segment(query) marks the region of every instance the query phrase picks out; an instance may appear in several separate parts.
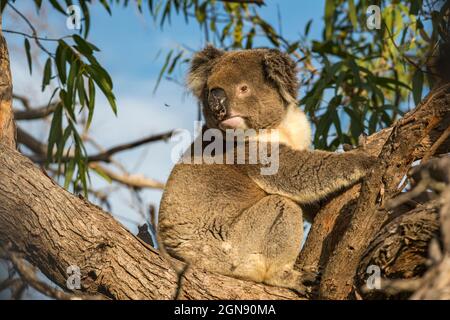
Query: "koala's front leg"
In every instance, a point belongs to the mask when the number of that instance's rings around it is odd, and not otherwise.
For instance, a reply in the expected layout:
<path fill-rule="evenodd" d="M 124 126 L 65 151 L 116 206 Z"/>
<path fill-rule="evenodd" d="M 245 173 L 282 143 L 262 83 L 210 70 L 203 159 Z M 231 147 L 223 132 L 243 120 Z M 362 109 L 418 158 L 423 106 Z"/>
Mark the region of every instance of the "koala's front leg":
<path fill-rule="evenodd" d="M 370 156 L 363 152 L 357 150 L 344 153 L 340 153 L 321 151 L 301 151 L 295 150 L 280 144 L 279 149 L 278 166 L 277 170 L 273 170 L 273 174 L 261 175 L 262 164 L 245 166 L 248 175 L 264 190 L 268 193 L 282 195 L 304 204 L 315 202 L 342 189 L 350 186 L 354 184 L 367 174 L 377 161 L 377 158 Z M 271 159 L 277 159 L 272 156 Z"/>

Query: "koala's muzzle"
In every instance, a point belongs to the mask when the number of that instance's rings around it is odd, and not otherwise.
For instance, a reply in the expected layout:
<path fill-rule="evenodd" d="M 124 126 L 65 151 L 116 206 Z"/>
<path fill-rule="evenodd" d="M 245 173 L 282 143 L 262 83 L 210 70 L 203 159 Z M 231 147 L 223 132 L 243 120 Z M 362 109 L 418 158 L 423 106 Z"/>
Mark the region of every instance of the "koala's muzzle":
<path fill-rule="evenodd" d="M 210 108 L 213 112 L 218 120 L 221 120 L 225 118 L 227 113 L 228 101 L 226 94 L 224 90 L 220 88 L 215 88 L 210 90 L 208 97 L 208 104 Z"/>

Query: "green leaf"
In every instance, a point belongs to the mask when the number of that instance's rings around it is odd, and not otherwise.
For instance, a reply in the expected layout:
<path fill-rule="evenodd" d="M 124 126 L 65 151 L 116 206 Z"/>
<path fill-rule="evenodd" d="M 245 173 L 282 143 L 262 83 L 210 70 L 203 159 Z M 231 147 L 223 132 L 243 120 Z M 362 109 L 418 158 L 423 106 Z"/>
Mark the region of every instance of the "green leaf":
<path fill-rule="evenodd" d="M 112 183 L 112 181 L 110 177 L 110 176 L 107 175 L 101 168 L 95 167 L 96 168 L 91 168 L 91 170 L 92 170 L 105 180 L 109 183 Z"/>
<path fill-rule="evenodd" d="M 50 82 L 50 81 L 52 74 L 52 67 L 51 58 L 48 58 L 45 65 L 44 70 L 43 80 L 42 85 L 42 91 L 44 91 L 46 87 Z"/>
<path fill-rule="evenodd" d="M 331 36 L 334 28 L 333 17 L 334 14 L 336 9 L 335 2 L 334 0 L 326 0 L 325 9 L 325 17 L 324 15 L 325 23 L 325 39 L 331 39 Z"/>
<path fill-rule="evenodd" d="M 93 51 L 99 51 L 99 50 L 96 46 L 77 35 L 73 35 L 74 42 L 75 42 L 77 46 L 77 50 L 84 55 L 87 56 L 87 57 L 92 55 Z"/>
<path fill-rule="evenodd" d="M 371 134 L 375 132 L 376 132 L 378 121 L 378 114 L 376 112 L 372 112 L 372 113 L 369 119 L 368 133 Z"/>
<path fill-rule="evenodd" d="M 77 80 L 77 90 L 78 94 L 79 102 L 82 108 L 87 104 L 86 101 L 86 94 L 84 85 L 84 81 L 83 76 L 79 76 Z"/>
<path fill-rule="evenodd" d="M 166 73 L 170 74 L 172 73 L 179 59 L 182 57 L 183 53 L 182 51 L 172 60 L 171 67 L 170 65 L 168 72 Z"/>
<path fill-rule="evenodd" d="M 361 86 L 362 82 L 360 75 L 360 69 L 356 62 L 352 59 L 348 59 L 347 63 L 353 74 L 355 81 L 355 83 L 357 86 Z"/>
<path fill-rule="evenodd" d="M 354 30 L 358 29 L 357 28 L 357 19 L 356 10 L 354 2 L 354 0 L 349 0 L 348 2 L 349 10 L 349 14 L 350 20 L 352 24 Z"/>
<path fill-rule="evenodd" d="M 156 84 L 153 91 L 155 93 L 165 72 L 167 68 L 170 61 L 171 57 L 173 53 L 173 49 L 172 51 L 171 49 L 166 57 L 165 62 L 163 66 L 160 71 Z"/>
<path fill-rule="evenodd" d="M 424 77 L 422 70 L 418 69 L 417 69 L 413 76 L 412 82 L 413 86 L 413 96 L 415 104 L 417 105 L 421 102 L 422 98 L 422 91 L 423 87 Z"/>
<path fill-rule="evenodd" d="M 87 38 L 90 28 L 90 14 L 89 10 L 85 1 L 79 1 L 83 13 L 84 23 L 84 38 Z"/>
<path fill-rule="evenodd" d="M 95 86 L 93 81 L 90 77 L 88 81 L 89 93 L 88 114 L 87 125 L 86 123 L 87 128 L 89 128 L 92 121 L 93 116 L 94 112 L 95 100 Z"/>
<path fill-rule="evenodd" d="M 110 16 L 112 13 L 110 6 L 106 0 L 100 0 L 100 2 L 107 11 Z"/>
<path fill-rule="evenodd" d="M 60 80 L 63 85 L 66 83 L 66 75 L 67 77 L 66 70 L 66 62 L 68 50 L 68 47 L 66 43 L 62 40 L 60 40 L 55 54 L 55 61 L 58 72 L 58 75 Z"/>
<path fill-rule="evenodd" d="M 70 159 L 68 163 L 65 166 L 65 175 L 64 188 L 66 189 L 69 187 L 70 183 L 72 180 L 75 168 L 75 161 L 74 159 Z"/>
<path fill-rule="evenodd" d="M 63 104 L 59 103 L 54 112 L 50 128 L 48 142 L 47 156 L 49 160 L 53 159 L 53 149 L 55 145 L 60 139 L 62 136 L 62 126 Z"/>
<path fill-rule="evenodd" d="M 308 36 L 313 20 L 311 18 L 307 23 L 305 27 L 304 34 L 306 36 Z"/>
<path fill-rule="evenodd" d="M 410 8 L 409 13 L 413 15 L 418 15 L 419 11 L 422 7 L 423 0 L 410 0 Z"/>
<path fill-rule="evenodd" d="M 26 38 L 25 37 L 24 44 L 25 49 L 26 53 L 26 56 L 29 68 L 29 71 L 31 75 L 32 73 L 32 62 L 30 46 L 29 40 Z"/>
<path fill-rule="evenodd" d="M 253 40 L 256 34 L 256 30 L 255 28 L 251 28 L 249 32 L 247 34 L 247 40 L 245 46 L 246 49 L 251 49 L 253 46 Z"/>
<path fill-rule="evenodd" d="M 77 60 L 73 61 L 72 61 L 67 82 L 67 89 L 65 98 L 65 105 L 66 109 L 70 112 L 70 115 L 75 122 L 76 120 L 74 111 L 76 102 L 75 99 L 76 97 L 77 79 L 79 67 L 79 64 Z M 64 90 L 60 91 L 63 92 Z"/>
<path fill-rule="evenodd" d="M 112 91 L 112 86 L 111 79 L 105 74 L 104 69 L 100 68 L 94 65 L 86 66 L 86 70 L 90 74 L 92 78 L 103 93 L 107 99 L 115 115 L 117 115 L 117 107 L 114 95 Z"/>
<path fill-rule="evenodd" d="M 3 13 L 4 7 L 5 9 L 7 2 L 8 4 L 8 0 L 0 0 L 0 14 Z M 40 1 L 36 0 L 35 1 L 36 5 L 39 7 L 40 7 L 40 3 L 37 3 Z"/>
<path fill-rule="evenodd" d="M 206 19 L 206 7 L 208 3 L 208 2 L 205 1 L 203 4 L 195 8 L 195 15 L 197 20 L 201 25 Z"/>

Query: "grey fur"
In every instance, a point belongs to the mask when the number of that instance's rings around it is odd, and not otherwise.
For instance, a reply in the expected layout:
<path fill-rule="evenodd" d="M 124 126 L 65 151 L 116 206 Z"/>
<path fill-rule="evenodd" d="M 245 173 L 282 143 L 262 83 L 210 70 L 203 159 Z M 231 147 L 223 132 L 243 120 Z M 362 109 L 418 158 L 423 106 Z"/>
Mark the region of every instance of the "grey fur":
<path fill-rule="evenodd" d="M 289 118 L 293 113 L 305 120 L 302 112 L 288 101 L 296 98 L 298 86 L 293 62 L 285 55 L 273 50 L 262 49 L 230 52 L 224 53 L 210 46 L 195 56 L 188 78 L 190 87 L 202 103 L 207 127 L 219 129 L 220 125 L 204 99 L 211 88 L 223 88 L 228 96 L 230 108 L 242 115 L 247 128 L 285 128 L 288 138 L 282 141 L 279 151 L 279 169 L 276 174 L 265 176 L 260 174 L 260 165 L 216 164 L 176 164 L 169 178 L 161 202 L 159 217 L 159 232 L 167 252 L 175 257 L 211 271 L 226 275 L 304 291 L 304 280 L 311 280 L 311 275 L 292 269 L 299 252 L 303 233 L 303 213 L 300 205 L 316 202 L 359 181 L 373 165 L 376 160 L 358 151 L 342 153 L 309 150 L 310 129 L 307 122 L 291 122 Z M 235 94 L 243 82 L 249 87 L 249 93 L 239 97 Z M 297 139 L 304 139 L 306 143 L 291 143 Z"/>

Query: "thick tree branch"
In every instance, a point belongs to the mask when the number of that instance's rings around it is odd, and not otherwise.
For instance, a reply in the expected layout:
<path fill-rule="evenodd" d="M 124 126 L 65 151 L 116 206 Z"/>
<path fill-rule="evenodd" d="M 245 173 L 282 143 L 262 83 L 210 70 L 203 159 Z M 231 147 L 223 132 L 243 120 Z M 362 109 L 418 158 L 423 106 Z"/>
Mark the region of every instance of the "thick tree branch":
<path fill-rule="evenodd" d="M 366 151 L 373 155 L 379 155 L 381 151 L 382 166 L 367 179 L 364 190 L 360 194 L 361 186 L 357 185 L 325 204 L 316 216 L 307 240 L 296 264 L 298 268 L 310 268 L 320 270 L 324 272 L 321 285 L 322 298 L 347 298 L 353 287 L 353 278 L 360 259 L 363 252 L 378 231 L 385 220 L 387 212 L 382 207 L 384 200 L 396 195 L 398 184 L 408 169 L 411 162 L 422 157 L 450 125 L 450 84 L 434 91 L 413 111 L 408 114 L 391 128 L 385 129 L 369 137 L 367 142 Z M 450 145 L 448 137 L 437 149 L 435 153 L 444 153 L 450 151 Z M 358 219 L 356 219 L 354 209 L 358 207 Z M 343 234 L 347 234 L 347 238 L 342 240 Z"/>
<path fill-rule="evenodd" d="M 396 123 L 379 156 L 380 165 L 372 171 L 363 183 L 360 195 L 354 208 L 350 210 L 350 221 L 341 238 L 325 265 L 320 290 L 320 297 L 328 299 L 344 299 L 349 297 L 354 287 L 353 280 L 355 276 L 359 262 L 366 248 L 389 216 L 389 212 L 384 206 L 387 200 L 399 193 L 398 186 L 413 161 L 423 156 L 423 148 L 417 147 L 427 138 L 431 143 L 435 141 L 429 140 L 430 132 L 443 122 L 447 121 L 450 117 L 450 85 L 446 85 L 430 93 L 428 97 L 412 112 Z"/>
<path fill-rule="evenodd" d="M 440 181 L 444 181 L 448 184 L 441 195 L 440 200 L 442 206 L 440 211 L 441 237 L 443 240 L 443 246 L 440 260 L 435 262 L 435 264 L 430 268 L 422 279 L 422 286 L 413 294 L 412 299 L 450 299 L 450 183 L 450 158 L 442 159 L 435 165 L 431 164 L 430 169 L 434 174 L 439 176 Z M 438 247 L 436 250 L 440 250 Z"/>
<path fill-rule="evenodd" d="M 429 245 L 432 239 L 439 237 L 439 201 L 433 200 L 400 215 L 391 221 L 382 228 L 365 252 L 361 261 L 358 267 L 356 283 L 359 293 L 366 299 L 379 299 L 389 297 L 390 293 L 385 291 L 385 287 L 390 285 L 390 283 L 386 284 L 386 279 L 409 279 L 422 276 L 428 267 L 428 261 Z M 370 266 L 376 266 L 381 271 L 380 275 L 382 278 L 380 290 L 367 290 L 366 283 L 367 278 L 372 275 L 368 268 Z M 395 292 L 395 298 L 406 298 L 410 296 L 411 291 L 405 291 Z"/>
<path fill-rule="evenodd" d="M 14 116 L 12 110 L 12 82 L 7 45 L 2 33 L 2 17 L 0 13 L 0 140 L 12 147 L 15 148 L 16 133 L 14 121 Z"/>

